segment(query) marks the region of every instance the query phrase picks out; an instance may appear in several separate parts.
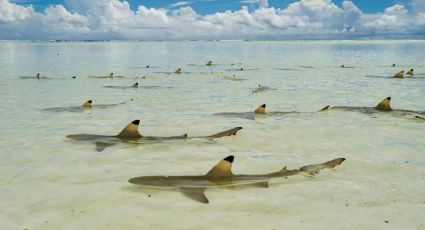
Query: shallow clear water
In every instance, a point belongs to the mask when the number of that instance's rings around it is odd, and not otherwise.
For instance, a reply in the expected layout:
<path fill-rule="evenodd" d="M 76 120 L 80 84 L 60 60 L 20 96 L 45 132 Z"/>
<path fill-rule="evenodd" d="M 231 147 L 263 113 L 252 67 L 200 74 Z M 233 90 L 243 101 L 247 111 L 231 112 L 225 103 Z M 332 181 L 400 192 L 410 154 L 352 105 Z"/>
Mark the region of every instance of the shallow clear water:
<path fill-rule="evenodd" d="M 314 112 L 328 105 L 374 106 L 385 97 L 392 96 L 392 108 L 425 111 L 425 41 L 286 41 L 282 42 L 106 42 L 98 43 L 0 42 L 0 147 L 0 229 L 7 229 L 218 229 L 307 229 L 344 228 L 353 229 L 390 228 L 425 229 L 425 206 L 425 123 L 412 118 L 379 113 L 371 115 L 345 111 Z M 274 181 L 269 189 L 259 188 L 210 189 L 205 192 L 211 203 L 206 205 L 188 199 L 177 192 L 142 188 L 128 183 L 128 178 L 145 175 L 196 175 L 205 173 L 222 158 L 234 154 L 233 173 L 250 174 L 278 171 L 284 165 L 292 168 L 342 157 L 348 159 L 336 170 L 325 170 L 312 179 L 301 175 Z M 236 136 L 213 140 L 176 141 L 142 145 L 119 144 L 97 153 L 94 143 L 70 141 L 65 135 L 77 133 L 116 134 L 133 119 L 141 119 L 140 133 L 147 135 L 171 136 L 187 133 L 191 136 L 206 135 L 239 126 L 244 127 Z M 292 111 L 313 112 L 280 116 L 259 116 L 255 120 L 217 116 L 213 113 L 251 111 L 265 102 L 269 111 Z M 94 104 L 120 103 L 131 98 L 135 99 L 122 105 L 101 109 L 91 109 L 74 112 L 55 112 L 42 110 L 50 107 L 77 106 L 92 98 Z M 388 78 L 400 70 L 414 68 L 417 75 L 409 79 L 397 80 Z M 142 86 L 161 86 L 157 88 L 124 89 L 106 88 L 102 86 L 128 86 L 137 81 Z M 252 94 L 252 90 L 259 84 L 278 89 Z M 103 79 L 87 77 L 107 75 L 112 72 L 125 78 Z M 38 72 L 49 79 L 20 78 L 24 76 L 33 77 Z M 217 64 L 211 68 L 203 65 L 210 60 Z M 183 74 L 169 74 L 181 66 Z M 246 80 L 233 82 L 232 76 Z M 355 68 L 337 68 L 342 64 Z M 389 67 L 394 62 L 398 67 Z"/>

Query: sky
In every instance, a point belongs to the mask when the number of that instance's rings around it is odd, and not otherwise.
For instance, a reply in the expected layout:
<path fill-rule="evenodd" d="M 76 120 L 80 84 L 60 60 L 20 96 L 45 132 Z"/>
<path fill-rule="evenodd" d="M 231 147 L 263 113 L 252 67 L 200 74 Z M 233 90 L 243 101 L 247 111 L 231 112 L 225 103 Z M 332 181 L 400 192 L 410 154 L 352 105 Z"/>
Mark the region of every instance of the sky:
<path fill-rule="evenodd" d="M 0 39 L 48 40 L 53 39 L 83 40 L 88 39 L 111 40 L 177 40 L 200 39 L 212 40 L 221 39 L 275 40 L 288 39 L 361 39 L 365 38 L 388 39 L 406 38 L 411 39 L 425 39 L 425 0 L 260 0 L 189 0 L 183 1 L 167 0 L 5 0 L 0 0 Z"/>

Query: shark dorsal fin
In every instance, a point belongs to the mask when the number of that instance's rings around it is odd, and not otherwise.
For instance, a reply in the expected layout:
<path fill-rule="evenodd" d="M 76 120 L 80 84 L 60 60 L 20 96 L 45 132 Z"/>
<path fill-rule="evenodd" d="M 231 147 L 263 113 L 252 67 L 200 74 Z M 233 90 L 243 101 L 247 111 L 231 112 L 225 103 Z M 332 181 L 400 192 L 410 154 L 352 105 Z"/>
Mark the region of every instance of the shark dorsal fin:
<path fill-rule="evenodd" d="M 265 112 L 266 104 L 263 104 L 257 108 L 254 112 L 258 114 L 265 114 Z"/>
<path fill-rule="evenodd" d="M 138 128 L 139 126 L 140 120 L 134 120 L 125 127 L 117 136 L 117 137 L 122 138 L 139 138 L 143 136 L 138 132 Z"/>
<path fill-rule="evenodd" d="M 209 176 L 229 176 L 233 175 L 231 169 L 234 158 L 234 156 L 232 155 L 230 155 L 218 162 L 206 175 Z"/>
<path fill-rule="evenodd" d="M 320 110 L 319 111 L 319 112 L 329 110 L 330 106 L 328 106 L 330 105 L 326 106 Z"/>
<path fill-rule="evenodd" d="M 394 75 L 394 78 L 404 78 L 404 71 L 402 71 L 398 72 L 398 73 Z"/>
<path fill-rule="evenodd" d="M 84 104 L 83 102 L 83 107 L 89 108 L 92 107 L 92 100 L 90 100 L 86 101 Z"/>
<path fill-rule="evenodd" d="M 375 107 L 377 110 L 386 111 L 391 111 L 393 110 L 390 105 L 391 97 L 388 97 L 384 99 Z"/>

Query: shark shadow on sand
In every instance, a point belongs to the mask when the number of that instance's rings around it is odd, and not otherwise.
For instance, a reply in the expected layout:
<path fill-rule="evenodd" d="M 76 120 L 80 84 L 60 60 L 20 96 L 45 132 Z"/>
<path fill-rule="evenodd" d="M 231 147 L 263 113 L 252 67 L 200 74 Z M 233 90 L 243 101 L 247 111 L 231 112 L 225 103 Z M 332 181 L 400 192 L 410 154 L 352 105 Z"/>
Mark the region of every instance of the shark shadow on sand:
<path fill-rule="evenodd" d="M 110 146 L 120 143 L 141 144 L 157 143 L 159 142 L 173 140 L 184 140 L 198 138 L 203 138 L 210 139 L 219 138 L 223 137 L 236 135 L 237 132 L 242 129 L 242 127 L 238 127 L 211 135 L 205 136 L 198 136 L 190 137 L 186 134 L 181 135 L 177 136 L 161 137 L 157 136 L 144 136 L 140 134 L 138 130 L 140 122 L 140 120 L 134 120 L 125 127 L 119 134 L 115 135 L 107 135 L 85 134 L 75 134 L 67 135 L 66 137 L 74 140 L 81 141 L 86 141 L 95 142 L 96 148 L 99 152 Z"/>
<path fill-rule="evenodd" d="M 153 188 L 172 189 L 177 189 L 184 195 L 189 198 L 202 203 L 209 203 L 209 201 L 205 195 L 205 190 L 211 188 L 221 188 L 241 186 L 256 186 L 266 188 L 268 188 L 270 180 L 276 178 L 283 178 L 303 173 L 311 175 L 317 174 L 320 170 L 328 168 L 333 168 L 341 164 L 346 159 L 342 158 L 338 158 L 324 163 L 308 165 L 298 169 L 288 170 L 285 167 L 278 171 L 270 173 L 253 175 L 233 174 L 231 168 L 234 160 L 234 156 L 230 155 L 217 163 L 209 172 L 204 175 L 192 176 L 142 176 L 129 179 L 129 183 L 140 185 Z"/>

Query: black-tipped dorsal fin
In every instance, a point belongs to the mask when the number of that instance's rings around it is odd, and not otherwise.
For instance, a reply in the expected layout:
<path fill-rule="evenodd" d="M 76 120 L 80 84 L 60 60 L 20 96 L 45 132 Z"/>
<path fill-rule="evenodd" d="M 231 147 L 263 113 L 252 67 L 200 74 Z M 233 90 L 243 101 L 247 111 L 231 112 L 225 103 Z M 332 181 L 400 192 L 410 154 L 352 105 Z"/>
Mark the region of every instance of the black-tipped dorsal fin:
<path fill-rule="evenodd" d="M 320 110 L 319 111 L 319 112 L 329 110 L 330 106 L 328 106 L 330 105 L 326 106 Z"/>
<path fill-rule="evenodd" d="M 375 107 L 377 110 L 386 111 L 391 111 L 393 110 L 390 105 L 391 97 L 388 97 L 384 99 Z"/>
<path fill-rule="evenodd" d="M 404 71 L 402 71 L 398 72 L 398 73 L 394 75 L 394 78 L 404 78 Z"/>
<path fill-rule="evenodd" d="M 265 112 L 266 104 L 263 104 L 257 108 L 254 112 L 258 114 L 265 114 L 266 110 Z"/>
<path fill-rule="evenodd" d="M 92 107 L 92 100 L 89 100 L 83 103 L 83 107 Z"/>
<path fill-rule="evenodd" d="M 234 156 L 232 155 L 230 155 L 218 162 L 206 175 L 209 176 L 229 176 L 233 175 L 231 169 L 234 158 Z"/>
<path fill-rule="evenodd" d="M 143 136 L 138 132 L 138 128 L 139 126 L 140 120 L 134 120 L 125 127 L 117 136 L 117 137 L 122 138 L 139 138 Z"/>

